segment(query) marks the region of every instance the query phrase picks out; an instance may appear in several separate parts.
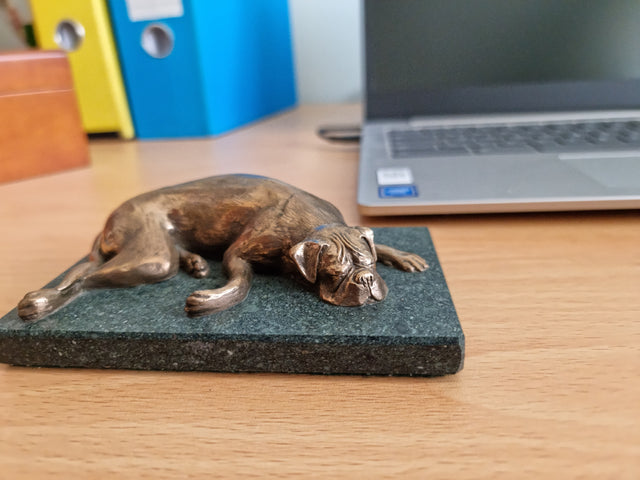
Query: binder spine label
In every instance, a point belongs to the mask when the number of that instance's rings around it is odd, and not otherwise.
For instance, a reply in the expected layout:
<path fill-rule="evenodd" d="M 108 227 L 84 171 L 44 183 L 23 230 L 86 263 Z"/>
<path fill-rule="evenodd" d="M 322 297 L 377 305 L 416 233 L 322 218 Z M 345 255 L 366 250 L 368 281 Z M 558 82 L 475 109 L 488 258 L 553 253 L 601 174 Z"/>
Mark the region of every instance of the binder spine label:
<path fill-rule="evenodd" d="M 126 0 L 127 9 L 129 17 L 132 22 L 156 20 L 181 17 L 185 14 L 182 0 Z"/>

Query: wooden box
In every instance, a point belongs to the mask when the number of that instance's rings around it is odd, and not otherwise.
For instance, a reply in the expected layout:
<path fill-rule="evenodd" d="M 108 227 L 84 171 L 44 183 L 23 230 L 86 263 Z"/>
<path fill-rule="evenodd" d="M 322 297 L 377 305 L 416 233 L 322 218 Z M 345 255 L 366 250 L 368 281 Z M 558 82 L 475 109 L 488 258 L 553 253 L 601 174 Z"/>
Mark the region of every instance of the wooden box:
<path fill-rule="evenodd" d="M 82 166 L 89 165 L 88 141 L 82 126 L 68 61 L 63 51 L 24 50 L 0 53 L 0 182 L 7 182 Z"/>

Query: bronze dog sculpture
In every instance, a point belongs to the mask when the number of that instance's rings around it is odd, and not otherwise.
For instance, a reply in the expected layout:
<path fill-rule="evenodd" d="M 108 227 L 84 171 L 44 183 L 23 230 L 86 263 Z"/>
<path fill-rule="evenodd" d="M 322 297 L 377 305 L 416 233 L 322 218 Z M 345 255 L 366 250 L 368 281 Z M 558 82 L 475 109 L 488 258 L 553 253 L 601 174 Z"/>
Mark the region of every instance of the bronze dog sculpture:
<path fill-rule="evenodd" d="M 389 290 L 376 270 L 376 261 L 407 271 L 424 271 L 428 266 L 420 256 L 373 243 L 373 233 L 369 228 L 347 226 L 340 212 L 330 203 L 294 187 L 273 179 L 246 175 L 227 175 L 207 178 L 142 194 L 125 202 L 110 215 L 102 232 L 98 235 L 88 260 L 73 267 L 56 287 L 38 290 L 27 294 L 18 305 L 19 316 L 26 321 L 38 320 L 57 310 L 88 289 L 126 287 L 162 281 L 173 277 L 180 267 L 196 278 L 206 277 L 210 269 L 204 257 L 223 252 L 223 266 L 228 279 L 227 284 L 217 289 L 195 291 L 187 298 L 185 310 L 191 316 L 206 315 L 229 308 L 243 301 L 249 292 L 254 265 L 292 273 L 313 285 L 322 300 L 341 306 L 355 306 L 383 300 Z"/>

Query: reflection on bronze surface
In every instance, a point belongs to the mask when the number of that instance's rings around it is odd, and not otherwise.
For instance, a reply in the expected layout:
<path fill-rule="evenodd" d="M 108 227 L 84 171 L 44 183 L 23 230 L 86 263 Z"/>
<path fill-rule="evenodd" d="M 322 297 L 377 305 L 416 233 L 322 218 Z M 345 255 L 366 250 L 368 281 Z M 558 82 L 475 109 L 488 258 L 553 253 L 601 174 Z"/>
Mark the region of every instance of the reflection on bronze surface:
<path fill-rule="evenodd" d="M 88 260 L 72 268 L 59 285 L 26 294 L 18 306 L 18 314 L 26 321 L 38 320 L 59 309 L 87 289 L 125 287 L 162 281 L 174 276 L 180 267 L 196 278 L 206 277 L 210 269 L 204 257 L 222 253 L 223 266 L 228 277 L 228 284 L 216 289 L 195 291 L 187 298 L 185 309 L 190 316 L 206 315 L 223 310 L 242 302 L 249 292 L 254 265 L 290 273 L 313 285 L 322 300 L 341 306 L 355 306 L 383 300 L 389 290 L 376 270 L 376 260 L 406 271 L 424 271 L 427 267 L 426 261 L 417 255 L 374 243 L 372 231 L 368 228 L 347 226 L 340 212 L 330 203 L 294 187 L 273 179 L 246 175 L 227 175 L 208 178 L 143 194 L 125 202 L 110 215 L 102 232 L 98 235 Z"/>

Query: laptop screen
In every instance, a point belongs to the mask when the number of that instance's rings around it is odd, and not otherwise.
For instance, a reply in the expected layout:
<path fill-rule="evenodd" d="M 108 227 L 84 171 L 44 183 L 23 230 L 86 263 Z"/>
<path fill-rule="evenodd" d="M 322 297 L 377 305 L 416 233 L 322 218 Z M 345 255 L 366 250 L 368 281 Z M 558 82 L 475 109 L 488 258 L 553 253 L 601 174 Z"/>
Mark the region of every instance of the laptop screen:
<path fill-rule="evenodd" d="M 365 0 L 366 89 L 368 118 L 402 117 L 452 113 L 474 113 L 636 108 L 640 105 L 640 1 L 634 0 Z"/>

